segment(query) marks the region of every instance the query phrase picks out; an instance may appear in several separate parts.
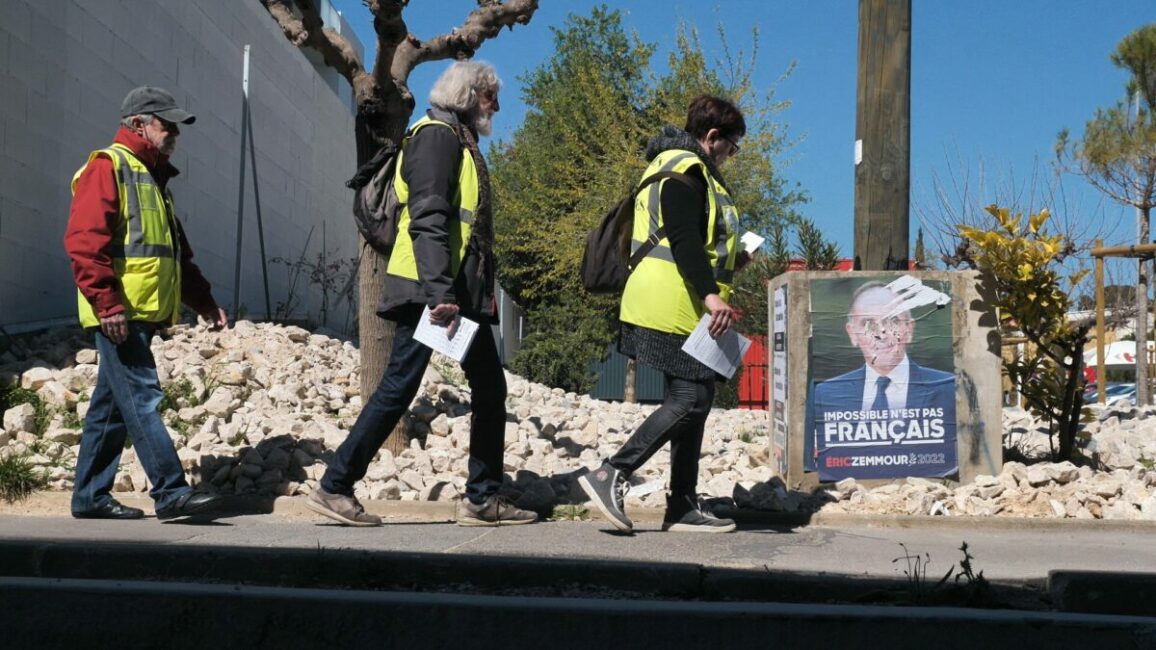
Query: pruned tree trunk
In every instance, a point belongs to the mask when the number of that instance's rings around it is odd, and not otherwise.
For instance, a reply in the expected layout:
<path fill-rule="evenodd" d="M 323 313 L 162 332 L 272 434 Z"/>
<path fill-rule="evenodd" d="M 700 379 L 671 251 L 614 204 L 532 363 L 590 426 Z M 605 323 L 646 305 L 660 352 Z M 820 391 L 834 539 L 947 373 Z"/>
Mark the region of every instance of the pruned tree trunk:
<path fill-rule="evenodd" d="M 359 315 L 358 320 L 361 362 L 360 392 L 363 405 L 370 399 L 380 382 L 392 348 L 395 324 L 378 316 L 376 312 L 377 299 L 362 299 L 359 303 Z M 362 297 L 382 296 L 387 260 L 363 242 L 361 262 L 359 268 L 359 286 Z M 385 447 L 396 456 L 409 445 L 408 419 L 402 417 L 387 440 Z"/>
<path fill-rule="evenodd" d="M 387 140 L 398 142 L 414 109 L 415 101 L 407 84 L 410 73 L 420 64 L 437 60 L 470 59 L 485 42 L 499 35 L 502 29 L 528 24 L 538 7 L 538 0 L 477 0 L 478 8 L 469 13 L 463 24 L 444 34 L 423 40 L 410 33 L 402 15 L 410 3 L 406 0 L 362 0 L 371 14 L 378 40 L 376 57 L 371 73 L 367 70 L 348 41 L 333 29 L 325 27 L 313 0 L 260 0 L 288 38 L 297 47 L 308 47 L 320 53 L 326 65 L 336 70 L 349 81 L 353 89 L 359 119 L 363 120 L 379 146 Z"/>

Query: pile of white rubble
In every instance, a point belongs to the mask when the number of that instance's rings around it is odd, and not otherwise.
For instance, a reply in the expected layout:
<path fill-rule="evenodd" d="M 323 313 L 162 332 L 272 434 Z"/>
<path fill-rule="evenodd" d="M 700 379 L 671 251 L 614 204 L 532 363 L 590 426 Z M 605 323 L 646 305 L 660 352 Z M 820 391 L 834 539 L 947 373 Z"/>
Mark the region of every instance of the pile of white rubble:
<path fill-rule="evenodd" d="M 283 496 L 308 494 L 360 411 L 359 352 L 353 344 L 295 327 L 242 321 L 223 333 L 180 326 L 166 338 L 154 337 L 152 346 L 162 384 L 177 402 L 162 413 L 192 481 L 226 493 Z M 791 491 L 770 471 L 768 450 L 769 418 L 765 411 L 715 409 L 707 421 L 698 489 L 710 497 L 733 500 L 741 507 L 778 511 L 1139 519 L 1156 519 L 1156 411 L 1123 407 L 1105 411 L 1085 427 L 1093 442 L 1083 451 L 1099 463 L 1097 470 L 1065 463 L 1006 463 L 1000 476 L 982 476 L 967 486 L 917 478 L 868 489 L 849 479 L 809 494 Z M 508 388 L 504 491 L 522 506 L 545 512 L 555 505 L 585 501 L 575 477 L 614 452 L 656 406 L 605 402 L 539 385 L 507 373 Z M 51 419 L 39 435 L 34 406 L 24 403 L 3 413 L 0 454 L 22 454 L 48 474 L 52 490 L 70 490 L 80 430 L 97 374 L 96 355 L 89 338 L 77 329 L 55 329 L 19 341 L 25 360 L 19 361 L 9 352 L 0 358 L 0 384 L 16 383 L 39 394 Z M 412 441 L 400 454 L 380 451 L 357 489 L 361 499 L 451 500 L 462 493 L 468 468 L 469 392 L 460 369 L 449 359 L 435 358 L 406 419 Z M 1049 439 L 1023 410 L 1005 411 L 1005 446 L 1029 461 L 1048 457 Z M 665 448 L 633 476 L 627 506 L 662 506 L 670 454 Z M 115 490 L 146 492 L 148 482 L 131 449 L 125 449 Z"/>

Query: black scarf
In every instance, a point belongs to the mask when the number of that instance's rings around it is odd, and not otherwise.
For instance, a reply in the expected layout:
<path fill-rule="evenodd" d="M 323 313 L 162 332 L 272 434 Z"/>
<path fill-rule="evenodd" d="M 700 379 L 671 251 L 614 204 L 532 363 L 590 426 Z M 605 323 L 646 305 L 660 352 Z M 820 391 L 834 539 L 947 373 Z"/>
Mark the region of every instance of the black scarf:
<path fill-rule="evenodd" d="M 487 166 L 472 128 L 459 123 L 456 127 L 461 141 L 473 158 L 478 178 L 478 204 L 471 230 L 471 237 L 477 248 L 479 255 L 478 275 L 490 287 L 493 271 L 493 254 L 494 236 L 490 182 Z"/>
<path fill-rule="evenodd" d="M 697 155 L 706 166 L 711 176 L 729 192 L 729 188 L 715 163 L 706 153 L 698 142 L 688 133 L 684 130 L 671 125 L 665 125 L 660 132 L 647 143 L 646 158 L 649 163 L 662 152 L 673 149 L 687 150 Z"/>

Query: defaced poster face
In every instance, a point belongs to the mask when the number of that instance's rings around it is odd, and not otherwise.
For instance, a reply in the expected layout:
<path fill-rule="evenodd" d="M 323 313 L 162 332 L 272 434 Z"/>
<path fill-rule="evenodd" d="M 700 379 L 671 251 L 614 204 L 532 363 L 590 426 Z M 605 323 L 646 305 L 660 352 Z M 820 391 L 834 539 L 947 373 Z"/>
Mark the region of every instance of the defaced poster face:
<path fill-rule="evenodd" d="M 856 277 L 814 280 L 811 286 L 811 332 L 804 468 L 818 473 L 821 481 L 835 481 L 846 478 L 946 477 L 957 473 L 955 384 L 950 289 L 948 281 L 921 281 L 915 276 L 897 273 L 893 276 Z"/>

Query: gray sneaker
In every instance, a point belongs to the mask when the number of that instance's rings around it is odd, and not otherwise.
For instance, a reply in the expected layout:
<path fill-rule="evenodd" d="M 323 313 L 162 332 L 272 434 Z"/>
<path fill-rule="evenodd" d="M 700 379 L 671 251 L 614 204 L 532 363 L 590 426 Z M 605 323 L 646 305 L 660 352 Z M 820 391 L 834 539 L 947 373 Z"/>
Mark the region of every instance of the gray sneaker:
<path fill-rule="evenodd" d="M 318 485 L 307 498 L 305 503 L 307 507 L 317 513 L 335 520 L 345 525 L 364 527 L 381 525 L 382 521 L 380 517 L 366 513 L 363 507 L 355 497 L 329 493 Z"/>
<path fill-rule="evenodd" d="M 624 513 L 623 506 L 625 495 L 630 486 L 624 474 L 605 462 L 601 467 L 589 473 L 579 477 L 578 482 L 591 501 L 608 521 L 618 529 L 622 531 L 631 532 L 634 524 Z"/>
<path fill-rule="evenodd" d="M 537 521 L 538 517 L 534 512 L 517 508 L 513 505 L 503 496 L 493 495 L 480 505 L 474 503 L 467 498 L 462 498 L 457 507 L 456 519 L 459 526 L 476 527 L 490 527 L 527 524 Z"/>
<path fill-rule="evenodd" d="M 667 508 L 662 527 L 662 531 L 679 532 L 728 533 L 737 529 L 734 520 L 719 518 L 702 509 L 694 498 L 689 496 L 679 497 L 667 496 Z"/>

